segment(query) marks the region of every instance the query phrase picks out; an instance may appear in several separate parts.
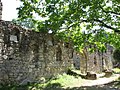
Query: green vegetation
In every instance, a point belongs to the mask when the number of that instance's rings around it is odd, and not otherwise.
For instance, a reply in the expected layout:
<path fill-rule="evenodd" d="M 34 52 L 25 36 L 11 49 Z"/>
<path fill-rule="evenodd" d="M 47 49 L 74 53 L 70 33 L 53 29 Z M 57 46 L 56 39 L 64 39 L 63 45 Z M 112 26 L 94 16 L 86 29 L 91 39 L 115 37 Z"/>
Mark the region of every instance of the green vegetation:
<path fill-rule="evenodd" d="M 77 78 L 77 76 L 73 76 L 65 74 L 62 75 L 58 75 L 54 77 L 53 78 L 48 80 L 47 82 L 43 83 L 39 84 L 41 83 L 36 83 L 30 84 L 30 83 L 26 85 L 8 85 L 0 86 L 0 90 L 84 90 L 85 87 L 86 89 L 87 90 L 107 90 L 105 89 L 104 89 L 103 85 L 102 88 L 98 86 L 84 87 L 79 87 L 82 85 L 87 84 L 85 85 L 92 83 L 92 80 L 89 81 L 89 80 L 82 79 L 82 78 L 78 76 Z M 109 88 L 109 86 L 114 88 L 115 87 L 119 87 L 120 89 L 120 80 L 118 80 L 109 84 L 108 85 L 107 87 Z M 76 86 L 78 87 L 73 87 Z M 116 72 L 116 69 L 115 70 Z"/>
<path fill-rule="evenodd" d="M 51 84 L 54 83 L 59 83 L 63 86 L 68 86 L 76 83 L 77 82 L 82 81 L 81 77 L 77 76 L 79 77 L 76 77 L 72 76 L 65 74 L 61 75 L 58 75 L 57 79 L 53 80 L 50 82 Z"/>
<path fill-rule="evenodd" d="M 35 84 L 21 85 L 15 86 L 17 85 L 8 85 L 2 86 L 1 85 L 0 90 L 18 90 L 16 89 L 25 90 L 30 90 L 34 88 L 34 90 L 44 90 L 42 89 L 48 90 L 53 88 L 62 87 L 60 88 L 67 86 L 67 87 L 76 83 L 77 82 L 81 83 L 80 82 L 82 81 L 81 77 L 76 77 L 65 74 L 61 75 L 59 75 L 54 78 L 49 80 L 48 82 L 41 84 L 35 83 Z"/>
<path fill-rule="evenodd" d="M 30 26 L 28 25 L 32 25 L 35 31 L 44 32 L 46 33 L 51 32 L 55 35 L 67 42 L 70 41 L 73 43 L 74 43 L 74 48 L 78 50 L 82 50 L 85 46 L 90 45 L 94 45 L 94 44 L 98 47 L 91 48 L 92 52 L 95 48 L 97 48 L 102 51 L 106 50 L 105 49 L 105 44 L 108 43 L 118 48 L 120 48 L 120 34 L 119 36 L 120 30 L 120 6 L 120 1 L 118 0 L 19 0 L 23 3 L 18 9 L 18 20 L 21 25 L 23 25 L 29 28 Z"/>
<path fill-rule="evenodd" d="M 113 72 L 116 73 L 120 74 L 120 69 L 119 68 L 115 68 L 114 67 Z"/>

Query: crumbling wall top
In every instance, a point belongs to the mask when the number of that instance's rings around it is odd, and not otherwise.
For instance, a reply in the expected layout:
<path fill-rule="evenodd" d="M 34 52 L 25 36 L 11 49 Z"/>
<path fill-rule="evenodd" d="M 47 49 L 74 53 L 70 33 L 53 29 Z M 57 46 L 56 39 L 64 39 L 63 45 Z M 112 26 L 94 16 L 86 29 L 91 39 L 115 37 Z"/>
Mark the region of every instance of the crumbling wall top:
<path fill-rule="evenodd" d="M 2 20 L 2 10 L 3 6 L 1 0 L 0 1 L 0 20 Z"/>

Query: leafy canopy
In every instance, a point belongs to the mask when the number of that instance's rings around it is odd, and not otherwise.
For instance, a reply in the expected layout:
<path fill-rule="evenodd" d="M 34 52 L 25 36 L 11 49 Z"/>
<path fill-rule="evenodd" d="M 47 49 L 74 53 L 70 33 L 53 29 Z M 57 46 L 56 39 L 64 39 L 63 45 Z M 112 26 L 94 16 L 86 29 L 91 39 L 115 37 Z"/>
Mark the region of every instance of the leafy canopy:
<path fill-rule="evenodd" d="M 107 43 L 111 44 L 118 48 L 120 47 L 120 35 L 119 37 L 120 29 L 120 1 L 118 0 L 20 0 L 23 4 L 18 8 L 19 12 L 18 13 L 18 20 L 22 22 L 23 21 L 27 19 L 29 19 L 34 23 L 35 29 L 36 30 L 42 32 L 47 32 L 52 31 L 53 34 L 58 36 L 58 37 L 63 39 L 67 41 L 71 40 L 74 44 L 76 49 L 78 49 L 78 50 L 82 48 L 86 45 L 91 45 L 96 44 L 99 49 L 103 50 L 104 48 L 104 44 Z"/>

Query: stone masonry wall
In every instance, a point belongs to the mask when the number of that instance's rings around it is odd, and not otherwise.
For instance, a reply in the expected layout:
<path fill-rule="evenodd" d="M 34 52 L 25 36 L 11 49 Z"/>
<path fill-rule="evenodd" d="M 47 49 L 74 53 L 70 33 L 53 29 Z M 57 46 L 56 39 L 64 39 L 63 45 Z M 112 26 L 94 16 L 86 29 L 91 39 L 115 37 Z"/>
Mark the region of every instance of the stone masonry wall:
<path fill-rule="evenodd" d="M 72 57 L 72 51 L 71 53 L 72 47 L 67 42 L 67 44 L 60 41 L 54 38 L 53 35 L 49 34 L 34 32 L 35 31 L 26 30 L 7 21 L 2 21 L 1 19 L 0 24 L 0 83 L 16 83 L 23 84 L 29 82 L 40 82 L 42 76 L 43 77 L 49 77 L 53 75 L 59 74 L 64 72 L 67 71 L 68 68 L 71 67 Z"/>
<path fill-rule="evenodd" d="M 97 50 L 93 53 L 88 53 L 88 57 L 89 55 L 87 65 L 88 66 L 87 71 L 91 71 L 99 73 L 106 70 L 112 70 L 113 68 L 113 63 L 112 65 L 113 61 L 113 54 L 112 56 L 113 52 L 113 47 L 109 46 L 111 45 L 106 45 L 106 49 L 107 48 L 105 52 L 103 52 L 103 53 Z"/>
<path fill-rule="evenodd" d="M 112 70 L 113 66 L 114 59 L 113 58 L 113 50 L 114 50 L 112 46 L 108 45 L 106 45 L 107 50 L 106 51 L 102 53 L 103 52 L 99 52 L 99 50 L 97 50 L 94 52 L 93 53 L 89 52 L 88 48 L 85 48 L 83 53 L 80 53 L 75 51 L 74 53 L 78 53 L 76 54 L 72 54 L 74 55 L 73 58 L 75 68 L 80 70 L 82 73 L 91 72 L 100 73 L 105 70 Z"/>
<path fill-rule="evenodd" d="M 1 0 L 0 1 L 0 20 L 2 20 L 2 8 L 3 6 Z"/>

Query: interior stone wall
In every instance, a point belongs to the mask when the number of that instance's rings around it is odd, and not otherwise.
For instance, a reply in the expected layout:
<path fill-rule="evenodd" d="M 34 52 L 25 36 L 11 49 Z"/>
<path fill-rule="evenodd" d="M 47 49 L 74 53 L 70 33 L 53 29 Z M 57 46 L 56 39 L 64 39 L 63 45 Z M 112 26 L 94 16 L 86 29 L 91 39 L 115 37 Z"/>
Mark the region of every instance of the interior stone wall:
<path fill-rule="evenodd" d="M 113 60 L 114 62 L 113 55 L 113 49 L 114 51 L 113 47 L 108 44 L 106 46 L 106 51 L 102 52 L 101 52 L 98 50 L 97 50 L 93 53 L 89 53 L 88 57 L 89 55 L 88 60 L 88 65 L 87 63 L 88 68 L 87 71 L 91 71 L 99 73 L 106 70 L 111 71 L 113 68 Z"/>
<path fill-rule="evenodd" d="M 90 52 L 89 52 L 88 48 L 90 47 L 86 47 L 83 51 L 83 53 L 78 52 L 74 51 L 76 52 L 73 52 L 78 54 L 72 54 L 74 55 L 73 58 L 75 68 L 80 70 L 82 73 L 91 72 L 100 73 L 105 70 L 112 70 L 113 66 L 114 59 L 113 58 L 113 54 L 114 48 L 108 44 L 107 43 L 106 48 L 107 48 L 105 52 L 100 52 L 100 51 L 96 49 L 96 51 L 92 53 Z"/>
<path fill-rule="evenodd" d="M 42 76 L 47 77 L 49 77 L 58 74 L 60 74 L 67 71 L 68 68 L 71 67 L 72 59 L 73 56 L 71 51 L 73 51 L 72 47 L 68 42 L 67 44 L 55 38 L 54 35 L 45 33 L 40 33 L 28 30 L 26 30 L 7 21 L 2 21 L 1 19 L 0 24 L 0 83 L 16 83 L 23 84 L 29 82 L 40 82 Z"/>

